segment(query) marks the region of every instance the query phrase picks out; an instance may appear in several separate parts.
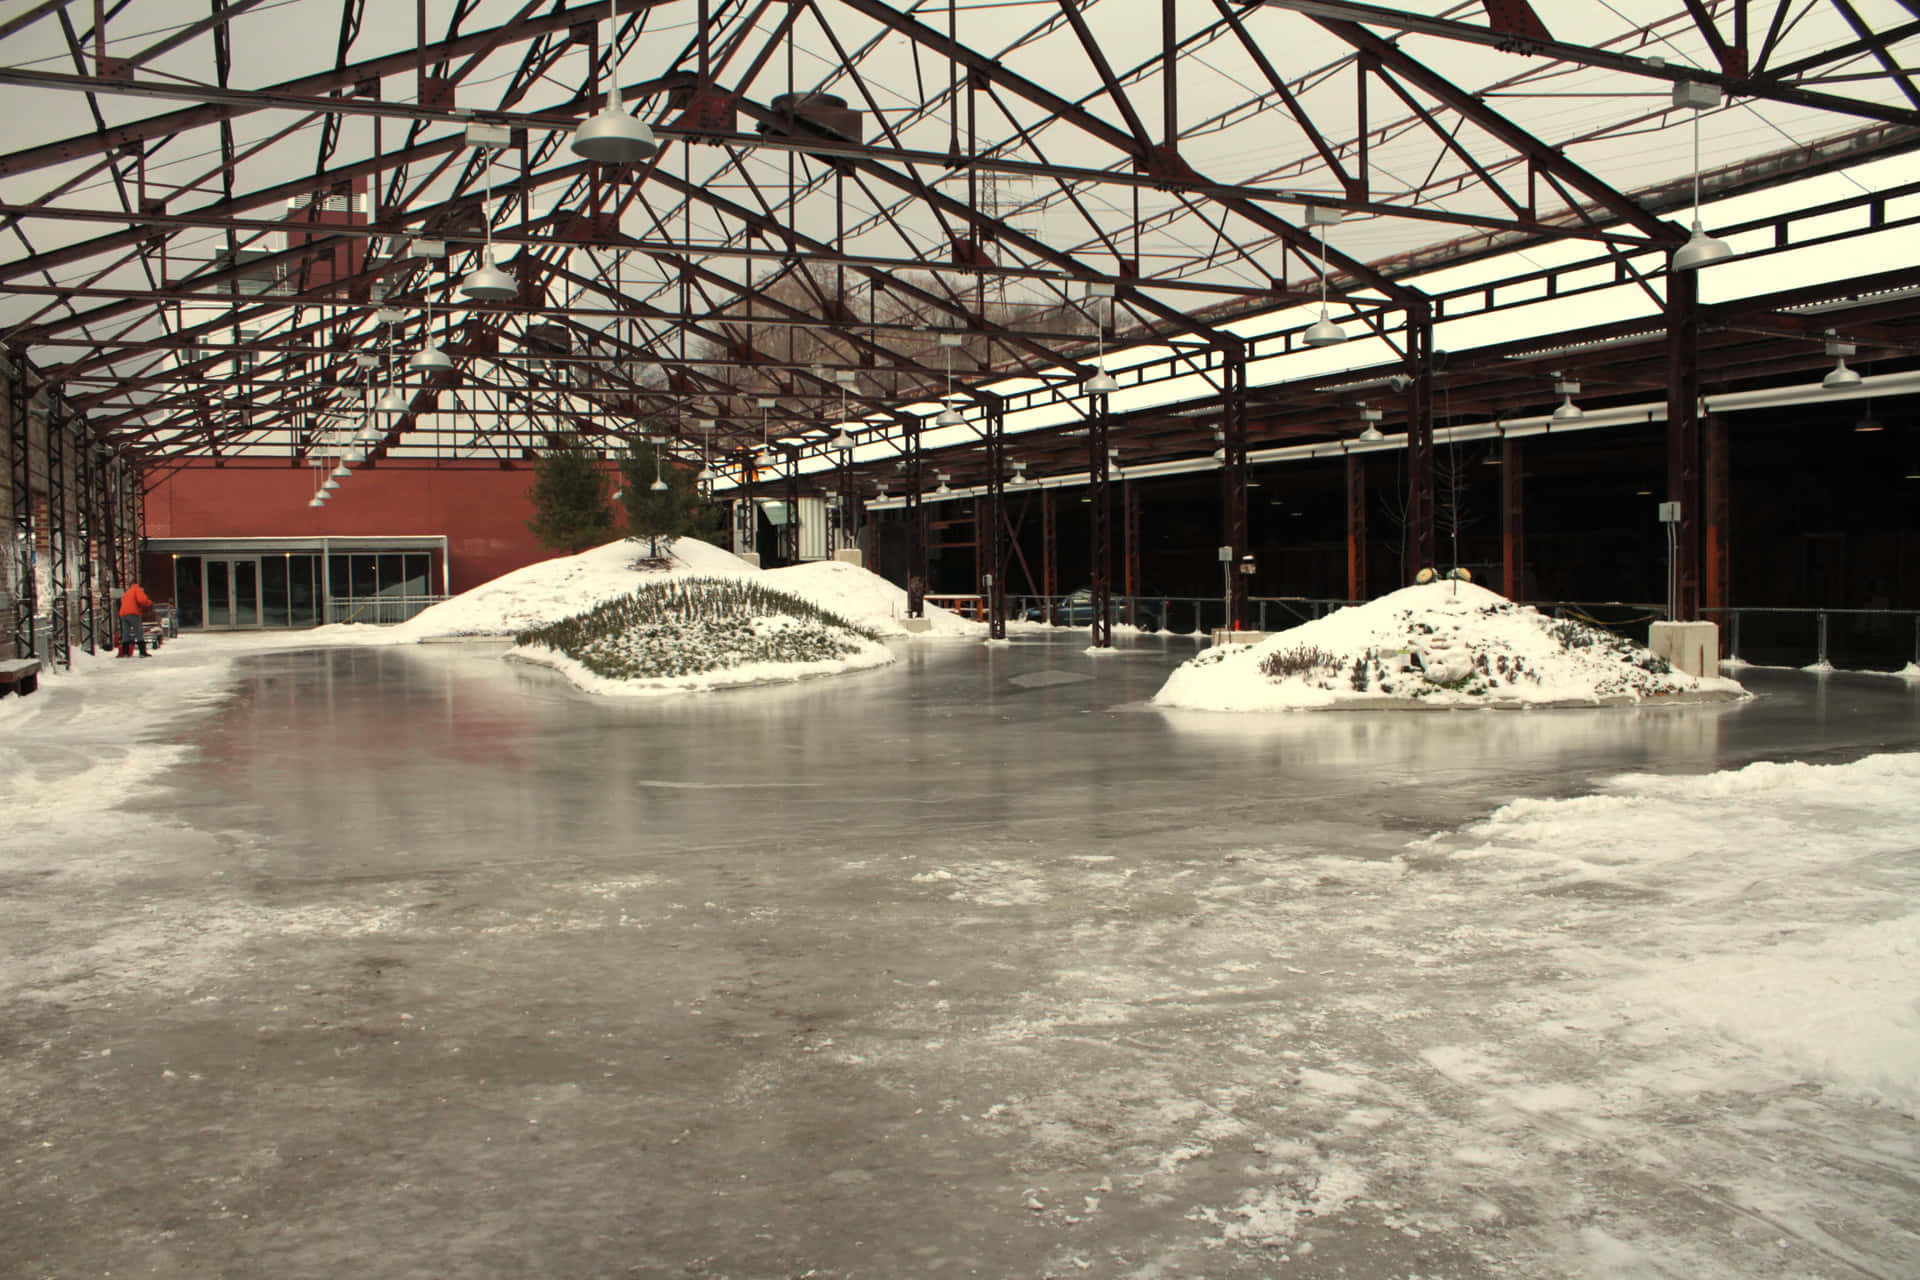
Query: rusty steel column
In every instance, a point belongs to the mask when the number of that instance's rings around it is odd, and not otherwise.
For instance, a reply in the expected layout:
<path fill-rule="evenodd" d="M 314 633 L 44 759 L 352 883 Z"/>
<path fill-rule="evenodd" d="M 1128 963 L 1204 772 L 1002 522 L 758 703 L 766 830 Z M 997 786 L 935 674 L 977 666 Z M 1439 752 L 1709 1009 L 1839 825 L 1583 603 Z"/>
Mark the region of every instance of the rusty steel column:
<path fill-rule="evenodd" d="M 788 564 L 798 563 L 800 555 L 800 497 L 797 448 L 789 447 L 784 450 L 785 458 L 785 497 L 787 519 L 781 530 L 780 542 L 782 559 Z"/>
<path fill-rule="evenodd" d="M 1123 477 L 1122 486 L 1123 568 L 1124 594 L 1128 601 L 1126 619 L 1129 624 L 1137 626 L 1137 598 L 1141 589 L 1140 576 L 1140 500 L 1138 487 L 1131 478 Z"/>
<path fill-rule="evenodd" d="M 1503 593 L 1511 600 L 1521 600 L 1524 588 L 1525 540 L 1524 517 L 1524 444 L 1510 437 L 1501 440 L 1501 482 Z"/>
<path fill-rule="evenodd" d="M 47 450 L 47 516 L 46 529 L 50 600 L 50 627 L 47 660 L 70 669 L 72 656 L 71 577 L 70 545 L 71 535 L 68 472 L 67 425 L 56 402 L 49 406 L 44 428 Z"/>
<path fill-rule="evenodd" d="M 1102 392 L 1090 395 L 1088 449 L 1090 514 L 1091 600 L 1091 645 L 1096 648 L 1111 647 L 1111 523 L 1108 438 L 1108 396 Z"/>
<path fill-rule="evenodd" d="M 1700 614 L 1700 532 L 1703 525 L 1699 400 L 1697 275 L 1689 270 L 1667 274 L 1666 337 L 1668 396 L 1668 499 L 1681 504 L 1674 556 L 1674 621 L 1696 620 Z"/>
<path fill-rule="evenodd" d="M 983 535 L 977 526 L 976 534 L 987 569 L 982 589 L 986 599 L 990 639 L 1001 640 L 1006 638 L 1005 578 L 1008 558 L 1004 511 L 1005 458 L 1004 443 L 1004 413 L 1001 401 L 996 397 L 987 403 L 987 509 L 985 517 L 987 528 Z"/>
<path fill-rule="evenodd" d="M 1702 579 L 1703 609 L 1725 611 L 1731 607 L 1730 542 L 1731 467 L 1726 419 L 1722 414 L 1707 416 L 1705 424 L 1705 490 L 1703 516 L 1705 549 Z M 1720 624 L 1724 656 L 1730 634 L 1726 613 L 1720 612 L 1712 616 Z"/>
<path fill-rule="evenodd" d="M 904 428 L 905 444 L 907 450 L 906 493 L 904 509 L 908 536 L 907 565 L 908 617 L 924 617 L 924 599 L 929 566 L 926 521 L 923 498 L 923 472 L 921 450 L 921 421 L 917 418 L 909 418 Z"/>
<path fill-rule="evenodd" d="M 95 450 L 83 439 L 80 446 L 77 473 L 79 495 L 77 524 L 80 537 L 80 589 L 82 597 L 82 634 L 87 653 L 94 654 L 98 652 L 100 612 L 97 608 L 96 569 L 94 546 L 98 530 L 96 481 L 98 460 Z"/>
<path fill-rule="evenodd" d="M 15 657 L 36 657 L 37 653 L 33 621 L 37 610 L 34 552 L 36 538 L 31 467 L 32 434 L 29 421 L 30 405 L 23 364 L 9 359 L 7 382 L 7 411 L 9 434 L 9 473 L 12 519 L 9 542 L 13 604 L 12 627 Z"/>
<path fill-rule="evenodd" d="M 1058 624 L 1057 601 L 1058 594 L 1057 539 L 1056 513 L 1053 488 L 1041 489 L 1042 535 L 1042 572 L 1041 591 L 1046 600 L 1045 609 L 1046 621 L 1050 624 Z"/>
<path fill-rule="evenodd" d="M 1248 474 L 1246 404 L 1246 378 L 1244 350 L 1237 345 L 1226 352 L 1222 398 L 1222 425 L 1224 457 L 1222 476 L 1223 546 L 1229 548 L 1231 559 L 1226 568 L 1228 604 L 1225 625 L 1230 629 L 1244 629 L 1247 624 L 1248 576 L 1238 570 L 1243 557 L 1249 553 L 1247 498 Z"/>
<path fill-rule="evenodd" d="M 1347 599 L 1361 602 L 1367 598 L 1367 539 L 1365 461 L 1362 455 L 1348 454 L 1345 459 L 1347 582 Z"/>
<path fill-rule="evenodd" d="M 1409 413 L 1407 427 L 1408 485 L 1406 511 L 1405 547 L 1408 559 L 1403 576 L 1408 583 L 1423 569 L 1436 566 L 1435 518 L 1436 514 L 1433 439 L 1433 335 L 1430 309 L 1423 306 L 1407 310 L 1408 365 L 1413 380 L 1409 393 Z"/>

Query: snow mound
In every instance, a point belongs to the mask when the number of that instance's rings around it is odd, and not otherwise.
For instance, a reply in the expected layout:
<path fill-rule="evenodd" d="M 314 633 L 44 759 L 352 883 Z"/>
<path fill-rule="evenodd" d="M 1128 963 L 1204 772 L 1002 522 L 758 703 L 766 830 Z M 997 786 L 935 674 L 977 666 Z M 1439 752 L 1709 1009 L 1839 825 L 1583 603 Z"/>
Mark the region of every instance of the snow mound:
<path fill-rule="evenodd" d="M 908 614 L 908 595 L 904 589 L 865 568 L 838 561 L 817 561 L 767 570 L 762 575 L 766 585 L 792 594 L 883 635 L 906 635 L 903 620 Z M 928 604 L 923 611 L 935 635 L 976 637 L 985 631 L 984 624 L 963 618 L 949 610 Z"/>
<path fill-rule="evenodd" d="M 896 659 L 872 631 L 797 596 L 765 586 L 756 574 L 690 578 L 669 576 L 580 614 L 520 635 L 510 657 L 554 667 L 589 692 L 641 696 L 794 680 L 884 665 Z"/>
<path fill-rule="evenodd" d="M 698 539 L 683 537 L 673 541 L 667 570 L 640 564 L 649 547 L 642 541 L 621 539 L 573 556 L 554 558 L 518 569 L 421 612 L 409 621 L 384 630 L 383 638 L 399 643 L 447 637 L 505 635 L 542 626 L 582 613 L 608 600 L 629 593 L 641 585 L 675 575 L 728 576 L 755 574 L 756 570 L 741 558 Z"/>
<path fill-rule="evenodd" d="M 1214 710 L 1268 710 L 1368 706 L 1511 707 L 1724 699 L 1745 696 L 1741 685 L 1727 678 L 1696 678 L 1677 671 L 1644 647 L 1580 622 L 1553 619 L 1471 583 L 1448 581 L 1410 587 L 1293 628 L 1254 645 L 1215 647 L 1177 668 L 1153 700 L 1156 705 Z"/>

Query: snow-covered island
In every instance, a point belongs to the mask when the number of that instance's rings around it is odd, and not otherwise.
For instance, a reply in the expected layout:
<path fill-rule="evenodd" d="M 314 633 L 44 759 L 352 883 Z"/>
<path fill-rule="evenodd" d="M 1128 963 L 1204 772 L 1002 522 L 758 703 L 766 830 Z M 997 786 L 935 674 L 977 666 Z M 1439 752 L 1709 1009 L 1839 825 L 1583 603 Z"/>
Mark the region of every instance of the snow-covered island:
<path fill-rule="evenodd" d="M 1398 707 L 1430 708 L 1583 706 L 1680 701 L 1720 701 L 1748 696 L 1734 679 L 1687 676 L 1641 645 L 1576 620 L 1552 618 L 1470 582 L 1449 580 L 1406 588 L 1249 644 L 1208 649 L 1174 671 L 1153 701 L 1157 706 L 1236 711 Z"/>
<path fill-rule="evenodd" d="M 896 659 L 882 640 L 906 636 L 907 592 L 866 569 L 842 562 L 814 562 L 765 571 L 698 539 L 682 537 L 661 558 L 646 557 L 643 541 L 624 540 L 525 567 L 430 608 L 380 637 L 380 643 L 408 643 L 470 637 L 515 638 L 508 657 L 555 668 L 581 689 L 602 694 L 641 696 L 784 682 L 887 665 Z M 984 626 L 931 606 L 926 609 L 932 636 L 979 636 Z"/>

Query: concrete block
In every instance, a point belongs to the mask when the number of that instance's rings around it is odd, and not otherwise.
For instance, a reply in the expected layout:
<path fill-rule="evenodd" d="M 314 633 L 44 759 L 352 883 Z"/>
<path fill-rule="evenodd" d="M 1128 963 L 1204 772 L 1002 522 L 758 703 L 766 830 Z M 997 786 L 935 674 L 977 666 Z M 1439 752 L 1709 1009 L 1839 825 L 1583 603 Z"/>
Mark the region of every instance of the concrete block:
<path fill-rule="evenodd" d="M 904 629 L 910 634 L 923 634 L 930 633 L 932 629 L 932 619 L 925 617 L 908 617 L 901 619 Z"/>
<path fill-rule="evenodd" d="M 858 548 L 842 548 L 835 552 L 834 559 L 840 562 L 848 563 L 858 567 L 863 567 L 863 551 Z"/>
<path fill-rule="evenodd" d="M 1714 622 L 1696 621 L 1677 622 L 1663 621 L 1651 624 L 1650 649 L 1677 670 L 1696 676 L 1718 676 L 1718 627 Z"/>
<path fill-rule="evenodd" d="M 1215 628 L 1212 632 L 1212 645 L 1248 645 L 1261 643 L 1266 638 L 1263 632 L 1252 630 L 1241 630 L 1237 631 L 1226 628 Z"/>

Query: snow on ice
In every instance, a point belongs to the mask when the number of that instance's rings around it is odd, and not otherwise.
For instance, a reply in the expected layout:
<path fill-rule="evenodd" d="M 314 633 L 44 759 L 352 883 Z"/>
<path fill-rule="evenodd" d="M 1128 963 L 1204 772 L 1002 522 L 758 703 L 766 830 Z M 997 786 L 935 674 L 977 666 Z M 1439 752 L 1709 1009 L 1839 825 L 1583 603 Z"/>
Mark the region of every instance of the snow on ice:
<path fill-rule="evenodd" d="M 1349 607 L 1246 646 L 1221 646 L 1205 650 L 1173 673 L 1154 700 L 1155 705 L 1209 710 L 1254 711 L 1362 706 L 1515 707 L 1735 698 L 1744 694 L 1737 682 L 1720 678 L 1697 679 L 1674 670 L 1645 648 L 1579 622 L 1552 619 L 1472 583 L 1448 581 L 1404 588 L 1363 605 Z"/>

